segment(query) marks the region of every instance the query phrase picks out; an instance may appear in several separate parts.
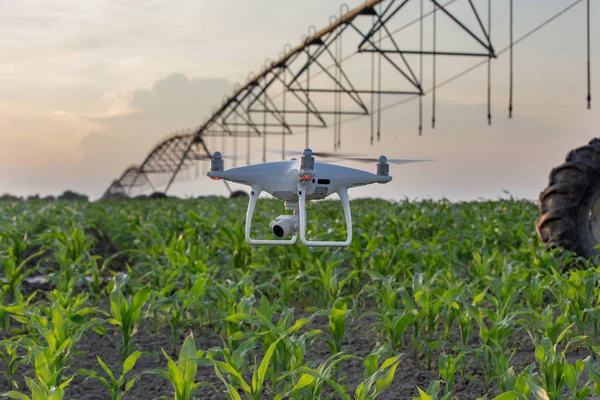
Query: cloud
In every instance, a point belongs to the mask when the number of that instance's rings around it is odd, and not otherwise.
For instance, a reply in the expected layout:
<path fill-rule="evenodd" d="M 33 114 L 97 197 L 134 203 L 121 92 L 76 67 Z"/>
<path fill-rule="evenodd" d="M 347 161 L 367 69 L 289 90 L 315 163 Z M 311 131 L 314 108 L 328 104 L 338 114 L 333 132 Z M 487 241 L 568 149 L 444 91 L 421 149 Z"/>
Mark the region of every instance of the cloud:
<path fill-rule="evenodd" d="M 225 79 L 189 78 L 182 74 L 172 74 L 159 80 L 149 89 L 108 92 L 95 102 L 100 108 L 93 109 L 88 103 L 82 112 L 72 103 L 71 108 L 63 102 L 60 108 L 37 108 L 26 102 L 20 103 L 0 102 L 0 127 L 5 145 L 0 147 L 0 180 L 13 183 L 6 190 L 13 190 L 21 194 L 36 192 L 47 193 L 59 193 L 69 188 L 84 192 L 93 197 L 99 197 L 114 178 L 118 177 L 127 166 L 141 162 L 156 144 L 175 130 L 197 127 L 209 114 L 214 105 L 219 103 L 224 95 L 230 95 L 234 86 Z"/>
<path fill-rule="evenodd" d="M 84 155 L 78 169 L 94 182 L 87 187 L 88 192 L 98 195 L 102 193 L 114 178 L 118 177 L 126 167 L 132 164 L 139 164 L 158 142 L 176 130 L 197 127 L 209 114 L 214 105 L 219 103 L 223 96 L 231 93 L 233 85 L 225 79 L 191 79 L 182 74 L 172 74 L 156 82 L 151 89 L 140 89 L 128 95 L 123 93 L 114 93 L 106 97 L 114 100 L 115 113 L 96 116 L 89 120 L 102 126 L 101 129 L 84 137 L 80 144 Z M 128 104 L 122 101 L 130 98 Z"/>
<path fill-rule="evenodd" d="M 82 159 L 83 154 L 79 145 L 79 141 L 85 134 L 96 131 L 100 126 L 92 121 L 61 110 L 27 109 L 10 105 L 0 107 L 0 131 L 2 135 L 3 144 L 0 148 L 0 165 L 3 175 L 8 175 L 13 170 L 18 175 L 26 174 L 33 175 L 40 174 L 44 176 L 55 168 L 71 168 Z"/>

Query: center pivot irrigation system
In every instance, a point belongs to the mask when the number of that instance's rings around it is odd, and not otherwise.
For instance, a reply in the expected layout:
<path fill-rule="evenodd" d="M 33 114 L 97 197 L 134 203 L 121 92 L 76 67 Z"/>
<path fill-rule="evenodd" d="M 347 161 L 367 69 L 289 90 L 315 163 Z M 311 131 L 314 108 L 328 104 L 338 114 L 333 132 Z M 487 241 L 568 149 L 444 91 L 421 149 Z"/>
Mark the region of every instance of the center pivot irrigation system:
<path fill-rule="evenodd" d="M 293 134 L 305 134 L 305 146 L 309 147 L 312 136 L 318 134 L 319 146 L 325 144 L 324 128 L 333 133 L 331 143 L 335 152 L 342 147 L 342 124 L 360 118 L 370 118 L 370 143 L 381 140 L 381 117 L 383 111 L 413 100 L 418 101 L 418 135 L 422 134 L 424 119 L 424 96 L 430 93 L 431 127 L 436 127 L 436 90 L 479 67 L 487 67 L 487 120 L 491 124 L 492 60 L 507 52 L 509 59 L 509 88 L 508 117 L 513 115 L 513 47 L 580 4 L 585 31 L 587 72 L 587 108 L 591 109 L 590 0 L 565 1 L 564 7 L 519 37 L 514 37 L 514 14 L 523 3 L 512 0 L 369 0 L 352 10 L 343 3 L 338 16 L 330 16 L 330 25 L 318 31 L 313 25 L 295 48 L 287 44 L 274 62 L 268 59 L 260 73 L 250 73 L 247 82 L 236 87 L 197 129 L 175 132 L 154 147 L 141 164 L 129 167 L 106 190 L 103 199 L 125 197 L 147 192 L 166 193 L 175 181 L 198 178 L 198 164 L 213 159 L 208 147 L 218 145 L 225 154 L 228 141 L 234 167 L 244 162 L 238 150 L 246 150 L 245 165 L 251 164 L 252 140 L 262 142 L 262 161 L 267 162 L 267 144 L 280 143 L 282 160 L 286 155 L 286 137 Z M 600 141 L 594 138 L 589 144 L 569 152 L 566 162 L 552 171 L 548 187 L 540 194 L 540 216 L 536 222 L 538 233 L 544 244 L 556 244 L 586 256 L 596 254 L 595 244 L 600 244 Z M 494 46 L 492 24 L 494 9 L 507 15 L 508 45 L 500 49 Z M 476 63 L 457 70 L 454 75 L 440 79 L 441 63 L 445 72 L 467 59 L 478 59 Z M 427 89 L 423 84 L 425 78 L 432 83 Z"/>

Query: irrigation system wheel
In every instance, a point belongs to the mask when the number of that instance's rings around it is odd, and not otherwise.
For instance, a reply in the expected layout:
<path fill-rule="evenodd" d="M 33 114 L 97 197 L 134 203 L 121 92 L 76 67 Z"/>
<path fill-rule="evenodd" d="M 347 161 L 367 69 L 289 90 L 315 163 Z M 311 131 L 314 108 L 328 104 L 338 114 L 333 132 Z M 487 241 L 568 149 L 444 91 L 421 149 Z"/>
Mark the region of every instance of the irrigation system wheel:
<path fill-rule="evenodd" d="M 545 245 L 556 246 L 575 252 L 578 256 L 589 257 L 600 255 L 600 250 L 594 247 L 600 244 L 600 138 L 590 140 L 588 145 L 580 147 L 569 152 L 564 163 L 551 171 L 548 186 L 540 195 L 538 204 L 540 215 L 536 222 L 537 233 Z"/>

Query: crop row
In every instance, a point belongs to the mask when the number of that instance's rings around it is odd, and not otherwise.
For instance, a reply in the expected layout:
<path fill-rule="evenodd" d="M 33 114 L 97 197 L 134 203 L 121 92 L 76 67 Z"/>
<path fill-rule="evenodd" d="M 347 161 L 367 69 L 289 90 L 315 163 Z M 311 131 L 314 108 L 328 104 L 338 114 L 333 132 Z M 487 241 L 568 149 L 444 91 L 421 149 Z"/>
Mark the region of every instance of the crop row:
<path fill-rule="evenodd" d="M 17 399 L 69 399 L 77 388 L 105 387 L 107 399 L 140 398 L 147 382 L 170 382 L 170 391 L 161 393 L 176 399 L 214 398 L 367 399 L 414 398 L 581 399 L 600 394 L 600 369 L 597 363 L 600 316 L 600 268 L 584 260 L 540 248 L 534 231 L 535 205 L 522 201 L 456 203 L 431 201 L 391 203 L 377 200 L 352 201 L 355 237 L 350 248 L 252 247 L 245 243 L 243 229 L 244 201 L 178 201 L 74 203 L 19 202 L 0 204 L 0 322 L 3 328 L 0 349 L 5 383 L 0 382 L 0 390 Z M 327 241 L 345 238 L 338 202 L 324 202 L 312 205 L 308 234 Z M 260 201 L 253 227 L 264 237 L 278 202 Z M 112 356 L 79 352 L 91 343 L 110 343 Z M 426 382 L 409 381 L 411 367 L 431 378 Z M 163 338 L 159 346 L 146 346 L 149 337 Z M 42 287 L 28 283 L 32 277 L 45 280 Z"/>

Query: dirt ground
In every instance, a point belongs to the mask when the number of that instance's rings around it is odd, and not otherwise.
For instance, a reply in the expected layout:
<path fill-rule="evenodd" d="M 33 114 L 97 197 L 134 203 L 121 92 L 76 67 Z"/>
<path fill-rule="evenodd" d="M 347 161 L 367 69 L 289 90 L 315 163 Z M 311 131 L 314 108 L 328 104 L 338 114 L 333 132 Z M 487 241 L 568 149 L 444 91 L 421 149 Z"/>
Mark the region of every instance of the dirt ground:
<path fill-rule="evenodd" d="M 409 350 L 402 358 L 392 385 L 379 399 L 412 399 L 416 394 L 416 384 L 425 389 L 431 380 L 436 379 L 435 372 L 426 368 L 423 361 L 414 358 Z M 117 337 L 112 338 L 89 331 L 76 347 L 76 351 L 84 352 L 74 357 L 74 361 L 69 369 L 70 374 L 82 368 L 92 369 L 103 375 L 95 356 L 100 356 L 109 367 L 114 368 L 119 364 L 120 357 L 116 346 L 119 341 Z M 161 353 L 163 347 L 171 357 L 170 331 L 165 326 L 155 334 L 152 329 L 151 322 L 147 321 L 136 336 L 134 341 L 140 351 L 152 353 L 139 359 L 133 373 L 153 369 L 166 369 L 166 361 Z M 365 319 L 348 327 L 346 338 L 343 348 L 350 354 L 363 357 L 369 354 L 376 345 L 373 335 L 366 332 L 372 325 L 372 321 Z M 163 395 L 172 398 L 174 392 L 169 382 L 161 375 L 143 375 L 126 397 L 130 399 L 156 399 Z M 109 399 L 107 389 L 97 381 L 78 375 L 69 385 L 65 392 L 65 399 L 100 400 Z M 199 368 L 196 381 L 209 383 L 213 385 L 198 388 L 197 399 L 227 399 L 223 393 L 225 387 L 217 378 L 212 368 Z M 361 360 L 350 359 L 342 365 L 341 376 L 345 376 L 344 383 L 353 388 L 362 381 L 364 368 Z M 470 382 L 458 377 L 455 389 L 456 395 L 462 399 L 475 399 L 483 395 L 483 385 L 479 382 Z M 200 350 L 223 345 L 222 338 L 207 328 L 200 330 L 193 329 L 197 346 Z M 313 346 L 308 346 L 306 357 L 308 361 L 321 362 L 330 356 L 325 342 L 318 342 Z M 309 327 L 327 331 L 327 320 L 316 321 Z M 18 381 L 20 388 L 26 388 L 22 374 L 30 372 L 21 366 L 18 373 L 21 377 Z M 0 377 L 0 393 L 8 391 L 7 382 L 4 377 Z M 477 371 L 469 371 L 473 375 L 477 375 Z M 0 369 L 5 367 L 0 363 Z"/>
<path fill-rule="evenodd" d="M 431 381 L 439 378 L 436 374 L 437 368 L 427 370 L 424 360 L 415 358 L 410 346 L 402 357 L 391 387 L 378 398 L 382 400 L 401 399 L 411 399 L 417 395 L 416 385 L 424 390 Z M 89 331 L 77 345 L 75 351 L 82 353 L 75 355 L 67 374 L 83 369 L 96 370 L 99 374 L 104 375 L 96 359 L 98 355 L 111 368 L 117 368 L 120 357 L 117 349 L 119 338 L 102 335 Z M 135 338 L 134 343 L 140 351 L 151 353 L 138 359 L 133 374 L 152 369 L 166 369 L 166 361 L 161 352 L 162 347 L 173 358 L 169 328 L 164 326 L 155 334 L 150 320 L 146 320 Z M 342 348 L 349 354 L 361 357 L 367 356 L 376 345 L 374 335 L 369 332 L 375 320 L 366 318 L 349 324 Z M 162 375 L 148 374 L 142 376 L 125 398 L 132 399 L 156 399 L 163 395 L 173 399 L 173 390 L 169 382 Z M 102 400 L 110 398 L 107 389 L 94 379 L 88 379 L 84 376 L 76 376 L 65 391 L 65 399 Z M 480 366 L 476 364 L 469 367 L 467 373 L 471 379 L 457 377 L 453 394 L 462 400 L 475 400 L 485 395 L 484 381 Z M 208 384 L 197 390 L 197 399 L 227 399 L 223 392 L 225 387 L 217 378 L 212 368 L 199 367 L 196 381 Z M 361 359 L 351 359 L 342 364 L 341 375 L 344 379 L 343 383 L 353 389 L 362 381 L 364 368 Z M 207 349 L 224 345 L 220 336 L 208 328 L 197 328 L 192 328 L 198 349 Z M 529 339 L 524 335 L 514 339 L 518 342 L 522 342 L 526 345 L 514 355 L 513 364 L 517 372 L 534 361 L 533 347 L 527 344 Z M 307 347 L 306 360 L 319 363 L 327 358 L 329 354 L 326 343 L 316 341 L 315 345 Z M 312 322 L 306 329 L 320 329 L 327 331 L 327 320 L 323 318 Z M 25 388 L 24 375 L 31 371 L 22 366 L 18 372 L 19 387 Z M 9 390 L 6 379 L 0 376 L 0 393 Z M 569 355 L 580 359 L 586 356 L 575 351 Z M 492 390 L 486 398 L 491 398 L 498 393 Z M 4 368 L 4 364 L 0 363 L 0 368 Z"/>

